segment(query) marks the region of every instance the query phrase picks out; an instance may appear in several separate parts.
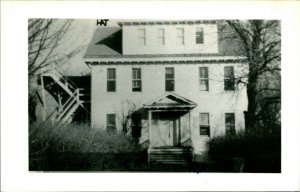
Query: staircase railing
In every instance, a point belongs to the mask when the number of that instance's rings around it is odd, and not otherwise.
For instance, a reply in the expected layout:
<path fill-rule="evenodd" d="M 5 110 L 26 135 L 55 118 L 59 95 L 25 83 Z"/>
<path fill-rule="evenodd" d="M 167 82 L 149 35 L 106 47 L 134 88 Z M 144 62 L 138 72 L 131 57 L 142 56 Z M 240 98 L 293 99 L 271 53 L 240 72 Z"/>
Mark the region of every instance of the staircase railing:
<path fill-rule="evenodd" d="M 60 109 L 55 117 L 55 121 L 60 121 L 73 105 L 74 103 L 78 102 L 78 91 L 76 90 L 73 94 L 73 95 L 69 97 L 69 98 L 63 105 Z"/>
<path fill-rule="evenodd" d="M 73 81 L 68 78 L 66 78 L 66 77 L 62 71 L 58 69 L 54 69 L 57 74 L 60 75 L 61 78 L 65 81 L 66 81 L 75 89 L 77 86 Z"/>
<path fill-rule="evenodd" d="M 86 113 L 90 114 L 90 113 L 83 105 L 84 102 L 80 100 L 80 96 L 83 96 L 82 92 L 81 94 L 80 92 L 84 89 L 78 88 L 76 90 L 69 98 L 64 104 L 61 108 L 60 110 L 55 117 L 56 122 L 62 121 L 62 120 L 70 118 L 66 116 L 70 116 L 74 113 L 68 114 L 68 113 L 75 105 L 80 106 L 86 111 Z"/>
<path fill-rule="evenodd" d="M 70 91 L 70 92 L 74 92 L 76 89 L 76 85 L 70 80 L 65 78 L 61 73 L 54 69 L 49 73 L 51 74 L 59 78 L 57 79 L 68 88 L 67 89 L 71 90 Z"/>
<path fill-rule="evenodd" d="M 184 147 L 192 147 L 193 149 L 193 143 L 191 137 L 189 137 L 184 140 L 180 142 L 180 145 Z"/>

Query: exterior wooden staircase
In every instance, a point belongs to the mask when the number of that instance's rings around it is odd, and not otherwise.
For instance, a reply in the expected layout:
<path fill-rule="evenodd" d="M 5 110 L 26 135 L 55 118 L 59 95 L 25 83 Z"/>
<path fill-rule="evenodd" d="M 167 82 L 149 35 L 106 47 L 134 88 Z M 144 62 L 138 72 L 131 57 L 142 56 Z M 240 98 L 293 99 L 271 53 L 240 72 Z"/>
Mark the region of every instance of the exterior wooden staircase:
<path fill-rule="evenodd" d="M 84 108 L 83 103 L 83 101 L 78 98 L 84 94 L 80 94 L 80 89 L 79 88 L 75 90 L 75 91 L 64 104 L 60 109 L 56 115 L 55 116 L 55 120 L 56 122 L 69 123 L 72 121 L 72 116 L 73 118 L 74 114 L 78 107 L 80 107 L 80 106 Z"/>
<path fill-rule="evenodd" d="M 58 123 L 71 123 L 76 112 L 79 108 L 83 109 L 86 113 L 90 113 L 86 108 L 84 104 L 84 103 L 89 102 L 90 102 L 90 96 L 83 88 L 79 88 L 70 80 L 64 77 L 60 71 L 59 73 L 56 69 L 52 69 L 42 76 L 50 78 L 54 81 L 52 83 L 47 85 L 50 87 L 55 84 L 56 85 L 65 93 L 55 93 L 54 95 L 59 98 L 60 107 L 59 108 L 57 112 L 54 116 L 54 121 Z"/>
<path fill-rule="evenodd" d="M 192 148 L 184 147 L 186 148 L 178 147 L 174 147 L 170 148 L 149 148 L 148 151 L 148 159 L 149 163 L 171 164 L 188 164 L 192 162 L 193 160 L 193 150 Z"/>

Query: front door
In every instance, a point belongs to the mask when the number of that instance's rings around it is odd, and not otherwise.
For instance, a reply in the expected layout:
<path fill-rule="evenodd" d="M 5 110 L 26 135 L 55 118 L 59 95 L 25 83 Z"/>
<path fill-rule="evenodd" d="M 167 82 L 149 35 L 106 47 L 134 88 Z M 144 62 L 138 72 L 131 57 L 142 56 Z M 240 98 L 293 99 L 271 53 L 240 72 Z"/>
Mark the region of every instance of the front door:
<path fill-rule="evenodd" d="M 179 118 L 177 114 L 176 113 L 168 112 L 159 112 L 153 114 L 154 126 L 153 125 L 154 139 L 153 137 L 154 142 L 153 143 L 155 147 L 169 147 L 176 146 L 178 143 L 178 136 L 179 122 Z"/>

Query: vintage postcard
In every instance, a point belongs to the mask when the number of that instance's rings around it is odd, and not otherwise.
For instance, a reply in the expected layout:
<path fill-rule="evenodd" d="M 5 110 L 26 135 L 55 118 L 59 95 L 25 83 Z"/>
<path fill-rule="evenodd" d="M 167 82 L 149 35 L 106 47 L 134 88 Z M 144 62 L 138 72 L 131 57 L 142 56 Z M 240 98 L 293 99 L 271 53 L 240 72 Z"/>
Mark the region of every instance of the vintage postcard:
<path fill-rule="evenodd" d="M 255 4 L 223 3 L 172 2 L 142 3 L 123 2 L 113 3 L 89 2 L 57 2 L 53 3 L 41 2 L 5 2 L 1 10 L 1 68 L 5 70 L 1 75 L 1 88 L 2 111 L 1 150 L 1 171 L 4 175 L 3 181 L 4 191 L 62 191 L 66 190 L 79 191 L 137 191 L 144 190 L 148 191 L 249 190 L 299 190 L 299 150 L 298 131 L 296 121 L 298 102 L 292 100 L 300 93 L 292 83 L 297 77 L 296 53 L 299 49 L 299 16 L 299 4 L 291 2 L 284 7 L 280 2 Z"/>
<path fill-rule="evenodd" d="M 29 171 L 89 171 L 164 172 L 242 172 L 281 173 L 281 74 L 281 22 L 277 20 L 118 20 L 105 19 L 85 20 L 54 19 L 28 19 L 29 103 Z"/>

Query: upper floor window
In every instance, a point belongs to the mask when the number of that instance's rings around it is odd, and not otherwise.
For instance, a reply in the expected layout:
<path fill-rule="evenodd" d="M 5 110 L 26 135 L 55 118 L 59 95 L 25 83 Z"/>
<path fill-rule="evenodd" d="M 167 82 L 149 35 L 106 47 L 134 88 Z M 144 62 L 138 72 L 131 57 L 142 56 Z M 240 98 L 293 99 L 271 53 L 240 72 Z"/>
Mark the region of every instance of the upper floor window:
<path fill-rule="evenodd" d="M 116 115 L 114 114 L 107 114 L 107 121 L 106 126 L 107 124 L 107 130 L 110 131 L 115 131 L 116 129 Z"/>
<path fill-rule="evenodd" d="M 176 28 L 176 40 L 177 44 L 184 44 L 184 29 L 182 28 Z"/>
<path fill-rule="evenodd" d="M 159 28 L 161 29 L 158 29 L 158 37 L 157 35 L 158 44 L 163 45 L 165 44 L 165 30 L 163 28 Z"/>
<path fill-rule="evenodd" d="M 209 113 L 200 113 L 200 135 L 203 135 L 210 136 L 210 128 L 209 117 Z"/>
<path fill-rule="evenodd" d="M 209 84 L 208 71 L 208 67 L 200 67 L 199 70 L 199 79 L 200 87 L 200 91 L 208 91 L 209 89 Z"/>
<path fill-rule="evenodd" d="M 146 45 L 146 29 L 142 28 L 140 29 L 138 29 L 138 44 L 141 45 Z"/>
<path fill-rule="evenodd" d="M 114 68 L 108 68 L 107 71 L 107 92 L 115 92 L 116 90 L 116 69 Z"/>
<path fill-rule="evenodd" d="M 141 92 L 142 90 L 142 86 L 141 73 L 141 69 L 139 68 L 133 68 L 132 71 L 132 91 L 135 92 Z"/>
<path fill-rule="evenodd" d="M 225 113 L 225 127 L 226 125 L 225 134 L 228 135 L 234 135 L 235 133 L 235 114 L 233 113 Z"/>
<path fill-rule="evenodd" d="M 196 44 L 203 44 L 204 42 L 203 28 L 196 28 Z"/>
<path fill-rule="evenodd" d="M 234 72 L 234 67 L 232 66 L 226 66 L 228 67 L 224 67 L 224 90 L 234 90 L 235 88 Z"/>
<path fill-rule="evenodd" d="M 174 68 L 172 67 L 166 67 L 165 70 L 165 90 L 168 91 L 174 91 L 175 84 L 174 77 Z"/>

